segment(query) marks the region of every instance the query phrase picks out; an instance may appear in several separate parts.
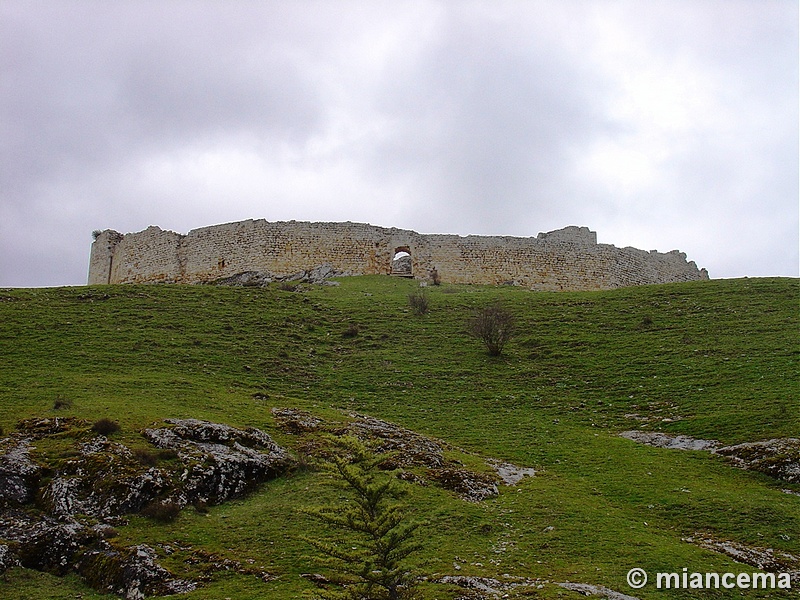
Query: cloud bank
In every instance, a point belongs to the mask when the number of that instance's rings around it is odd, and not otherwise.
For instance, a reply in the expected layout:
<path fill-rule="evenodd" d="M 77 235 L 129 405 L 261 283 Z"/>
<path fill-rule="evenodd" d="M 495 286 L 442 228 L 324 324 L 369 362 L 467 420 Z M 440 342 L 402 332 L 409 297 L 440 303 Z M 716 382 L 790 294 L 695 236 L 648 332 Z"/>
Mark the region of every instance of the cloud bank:
<path fill-rule="evenodd" d="M 140 230 L 152 224 L 182 232 L 210 224 L 253 218 L 271 220 L 360 221 L 430 233 L 529 235 L 574 224 L 598 230 L 600 242 L 664 251 L 679 248 L 715 277 L 798 276 L 798 4 L 782 0 L 675 0 L 656 3 L 605 0 L 467 1 L 308 1 L 224 2 L 74 1 L 48 3 L 7 0 L 0 7 L 0 286 L 85 284 L 92 229 Z"/>

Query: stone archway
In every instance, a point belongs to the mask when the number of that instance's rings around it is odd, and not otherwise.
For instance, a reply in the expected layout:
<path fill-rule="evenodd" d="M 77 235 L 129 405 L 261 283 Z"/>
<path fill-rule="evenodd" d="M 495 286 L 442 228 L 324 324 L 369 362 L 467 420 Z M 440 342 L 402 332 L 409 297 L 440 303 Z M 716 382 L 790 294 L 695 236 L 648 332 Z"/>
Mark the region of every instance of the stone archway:
<path fill-rule="evenodd" d="M 394 276 L 407 277 L 413 277 L 412 257 L 408 246 L 400 246 L 395 248 L 391 264 L 391 269 L 390 273 Z"/>

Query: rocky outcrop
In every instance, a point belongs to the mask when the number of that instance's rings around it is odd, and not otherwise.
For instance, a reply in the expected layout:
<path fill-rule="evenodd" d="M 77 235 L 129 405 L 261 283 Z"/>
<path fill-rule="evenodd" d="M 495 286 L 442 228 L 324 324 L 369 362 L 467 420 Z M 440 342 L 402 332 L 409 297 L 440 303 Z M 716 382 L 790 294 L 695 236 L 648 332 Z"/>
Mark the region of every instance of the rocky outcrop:
<path fill-rule="evenodd" d="M 201 502 L 208 504 L 218 504 L 247 493 L 260 483 L 286 471 L 293 462 L 288 453 L 273 442 L 267 434 L 255 428 L 238 429 L 225 425 L 190 419 L 169 419 L 165 422 L 173 427 L 144 430 L 144 437 L 158 448 L 176 451 L 183 467 L 178 476 L 177 486 L 169 498 L 183 506 L 188 503 Z"/>
<path fill-rule="evenodd" d="M 17 565 L 61 575 L 76 571 L 92 586 L 136 600 L 147 596 L 187 592 L 197 585 L 175 577 L 158 564 L 156 551 L 145 545 L 124 547 L 114 542 L 114 526 L 124 522 L 125 515 L 142 511 L 158 518 L 173 517 L 188 503 L 218 504 L 247 493 L 261 482 L 285 472 L 293 462 L 287 452 L 262 431 L 251 427 L 243 429 L 191 419 L 165 421 L 165 427 L 149 429 L 142 433 L 152 445 L 152 450 L 134 449 L 92 432 L 87 422 L 76 419 L 37 419 L 20 422 L 15 433 L 0 441 L 0 572 Z M 59 460 L 31 457 L 37 441 L 58 435 L 60 440 L 73 439 L 70 458 Z"/>
<path fill-rule="evenodd" d="M 432 438 L 383 420 L 353 412 L 348 415 L 351 420 L 345 423 L 327 422 L 305 411 L 289 408 L 273 408 L 272 412 L 279 426 L 288 433 L 308 437 L 301 447 L 307 454 L 316 457 L 325 457 L 327 450 L 317 434 L 351 435 L 368 445 L 372 451 L 383 456 L 382 468 L 399 470 L 399 476 L 406 480 L 422 484 L 432 482 L 455 493 L 466 501 L 478 502 L 498 495 L 498 484 L 515 485 L 525 476 L 533 476 L 536 471 L 494 459 L 484 460 L 487 471 L 478 471 L 469 468 L 455 460 L 445 458 L 444 450 L 448 447 L 459 452 L 464 451 L 448 446 L 445 442 Z"/>
<path fill-rule="evenodd" d="M 143 544 L 122 549 L 115 548 L 106 542 L 102 542 L 94 548 L 82 554 L 75 568 L 93 587 L 120 595 L 129 600 L 139 600 L 149 596 L 163 596 L 190 592 L 198 587 L 194 582 L 174 578 L 171 573 L 157 563 L 157 554 L 153 548 Z"/>
<path fill-rule="evenodd" d="M 708 440 L 693 438 L 682 435 L 670 435 L 659 432 L 635 431 L 620 432 L 620 436 L 643 444 L 661 448 L 688 450 L 713 450 L 721 445 L 715 440 Z"/>
<path fill-rule="evenodd" d="M 800 585 L 800 557 L 770 548 L 756 547 L 733 541 L 715 539 L 703 536 L 683 538 L 683 541 L 694 544 L 703 548 L 726 555 L 741 563 L 749 565 L 761 571 L 776 573 L 788 573 L 793 586 Z"/>
<path fill-rule="evenodd" d="M 764 441 L 740 444 L 717 449 L 717 453 L 728 458 L 735 465 L 745 469 L 757 471 L 786 482 L 800 484 L 800 438 L 781 438 Z"/>
<path fill-rule="evenodd" d="M 607 600 L 639 600 L 638 598 L 609 589 L 604 586 L 591 584 L 579 583 L 566 582 L 556 584 L 563 588 L 579 593 L 584 596 L 598 596 Z"/>
<path fill-rule="evenodd" d="M 648 445 L 661 448 L 688 450 L 707 450 L 724 457 L 736 467 L 763 473 L 776 479 L 790 483 L 800 484 L 800 438 L 781 438 L 722 447 L 718 441 L 692 438 L 688 436 L 663 434 L 659 432 L 625 431 L 620 436 Z"/>
<path fill-rule="evenodd" d="M 30 501 L 37 486 L 40 469 L 30 458 L 30 438 L 14 439 L 10 438 L 0 441 L 0 495 L 0 508 L 19 505 Z"/>

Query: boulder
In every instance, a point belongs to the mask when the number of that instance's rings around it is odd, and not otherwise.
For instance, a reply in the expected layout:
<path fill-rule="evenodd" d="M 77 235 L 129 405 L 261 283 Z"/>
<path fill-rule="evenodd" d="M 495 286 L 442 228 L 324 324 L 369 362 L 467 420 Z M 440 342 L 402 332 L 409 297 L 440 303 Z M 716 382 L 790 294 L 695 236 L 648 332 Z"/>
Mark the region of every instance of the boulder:
<path fill-rule="evenodd" d="M 148 596 L 163 596 L 193 591 L 197 587 L 195 583 L 173 577 L 171 573 L 158 564 L 156 552 L 150 547 L 144 544 L 125 548 L 115 548 L 107 542 L 100 542 L 97 547 L 85 552 L 75 567 L 94 588 L 120 595 L 128 600 L 140 600 Z"/>
<path fill-rule="evenodd" d="M 202 501 L 208 504 L 217 504 L 246 493 L 262 482 L 286 471 L 294 463 L 288 453 L 272 441 L 268 434 L 256 428 L 237 429 L 229 426 L 192 419 L 168 419 L 171 428 L 148 429 L 144 431 L 145 437 L 157 447 L 176 451 L 183 465 L 183 469 L 178 475 L 178 490 L 175 500 L 183 504 Z"/>

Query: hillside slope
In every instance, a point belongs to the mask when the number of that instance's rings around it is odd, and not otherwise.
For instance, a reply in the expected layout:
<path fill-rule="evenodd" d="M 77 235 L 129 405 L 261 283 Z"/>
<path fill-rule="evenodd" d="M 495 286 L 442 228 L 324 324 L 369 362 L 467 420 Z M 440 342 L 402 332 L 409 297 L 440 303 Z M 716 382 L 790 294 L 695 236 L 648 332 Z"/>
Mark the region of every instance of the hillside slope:
<path fill-rule="evenodd" d="M 419 316 L 409 308 L 408 294 L 418 289 L 415 281 L 380 276 L 343 278 L 338 287 L 111 286 L 0 291 L 0 428 L 11 434 L 22 418 L 69 416 L 92 422 L 103 417 L 120 422 L 113 439 L 135 446 L 143 443 L 139 431 L 165 419 L 202 419 L 238 427 L 259 427 L 292 451 L 298 451 L 299 438 L 279 428 L 270 409 L 296 408 L 332 422 L 351 420 L 350 411 L 382 419 L 453 446 L 446 454 L 465 464 L 489 457 L 536 469 L 538 475 L 501 490 L 499 496 L 475 503 L 437 486 L 408 485 L 413 515 L 425 520 L 424 547 L 417 559 L 432 579 L 421 588 L 425 598 L 469 597 L 471 592 L 431 580 L 449 575 L 535 580 L 537 584 L 504 591 L 512 597 L 581 597 L 555 582 L 589 583 L 641 598 L 726 598 L 730 590 L 632 590 L 624 578 L 632 566 L 655 572 L 750 572 L 754 569 L 708 547 L 723 542 L 800 557 L 800 485 L 736 467 L 716 453 L 655 448 L 618 436 L 622 431 L 643 430 L 717 441 L 720 446 L 800 436 L 798 307 L 800 281 L 792 279 L 721 280 L 586 293 L 536 293 L 513 287 L 449 286 L 427 288 L 431 311 Z M 180 576 L 198 576 L 198 553 L 217 558 L 209 564 L 258 564 L 271 577 L 261 578 L 221 567 L 207 569 L 203 584 L 185 598 L 293 598 L 315 588 L 301 573 L 314 572 L 313 551 L 299 536 L 315 526 L 298 508 L 337 498 L 313 470 L 301 470 L 264 484 L 252 495 L 199 512 L 185 509 L 175 521 L 164 524 L 136 515 L 117 528 L 120 541 L 154 547 L 165 566 Z M 0 596 L 12 598 L 106 598 L 72 576 L 61 578 L 15 567 L 0 582 Z M 491 357 L 466 333 L 465 322 L 476 308 L 499 300 L 516 315 L 518 332 L 501 357 Z M 790 592 L 752 590 L 747 597 L 782 597 Z M 56 460 L 63 448 L 39 448 Z"/>

